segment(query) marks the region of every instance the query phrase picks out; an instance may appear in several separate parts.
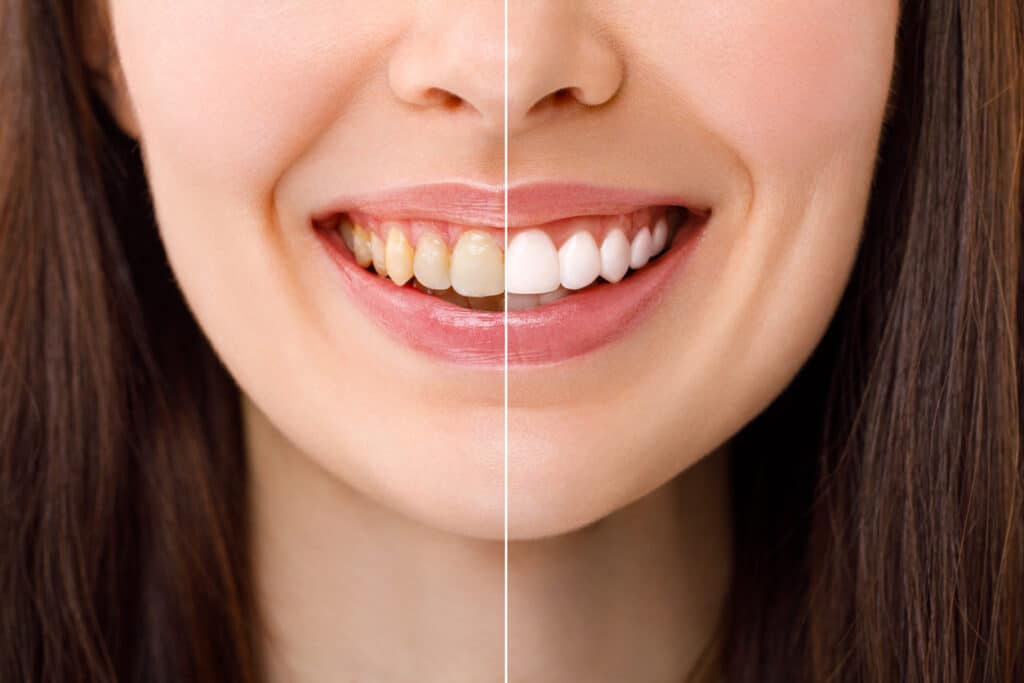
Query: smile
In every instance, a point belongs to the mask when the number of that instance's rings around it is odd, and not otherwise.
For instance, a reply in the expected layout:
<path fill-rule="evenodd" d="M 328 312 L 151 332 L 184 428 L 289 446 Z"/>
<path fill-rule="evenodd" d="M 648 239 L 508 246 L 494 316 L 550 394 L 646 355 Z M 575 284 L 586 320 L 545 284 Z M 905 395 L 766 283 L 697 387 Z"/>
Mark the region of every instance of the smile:
<path fill-rule="evenodd" d="M 465 185 L 467 212 L 441 201 L 443 208 L 416 205 L 408 195 L 365 201 L 321 212 L 312 221 L 315 231 L 344 274 L 350 292 L 365 311 L 414 348 L 448 360 L 475 365 L 492 365 L 504 362 L 505 320 L 508 325 L 508 360 L 515 364 L 542 364 L 563 360 L 591 351 L 621 336 L 658 301 L 660 290 L 697 239 L 711 212 L 671 203 L 638 204 L 649 197 L 590 187 L 543 185 L 511 195 L 507 252 L 504 229 L 495 227 L 494 194 L 481 200 Z M 459 187 L 442 186 L 441 192 L 459 192 Z M 482 218 L 480 206 L 490 206 L 492 210 Z M 458 220 L 469 213 L 474 222 Z"/>

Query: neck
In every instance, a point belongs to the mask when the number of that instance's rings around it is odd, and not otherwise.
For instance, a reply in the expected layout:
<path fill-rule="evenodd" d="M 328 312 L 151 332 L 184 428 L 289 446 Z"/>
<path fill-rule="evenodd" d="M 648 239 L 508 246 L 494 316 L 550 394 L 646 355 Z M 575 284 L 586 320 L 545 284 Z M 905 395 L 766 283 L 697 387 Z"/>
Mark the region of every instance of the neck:
<path fill-rule="evenodd" d="M 251 404 L 245 403 L 254 511 L 255 564 L 261 608 L 267 631 L 266 658 L 270 682 L 316 683 L 341 680 L 504 681 L 505 632 L 504 607 L 505 556 L 503 543 L 454 535 L 419 524 L 360 494 L 295 450 Z M 510 542 L 508 552 L 508 653 L 510 681 L 682 681 L 709 641 L 725 599 L 731 558 L 725 455 L 717 453 L 637 502 L 580 531 L 542 540 Z"/>

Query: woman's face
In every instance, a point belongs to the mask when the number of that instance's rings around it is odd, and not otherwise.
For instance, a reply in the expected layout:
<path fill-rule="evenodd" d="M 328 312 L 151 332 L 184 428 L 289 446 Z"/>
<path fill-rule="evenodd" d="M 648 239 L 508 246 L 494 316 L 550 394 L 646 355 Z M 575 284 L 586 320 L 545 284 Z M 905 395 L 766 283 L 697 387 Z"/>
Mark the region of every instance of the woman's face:
<path fill-rule="evenodd" d="M 660 485 L 722 444 L 780 393 L 817 344 L 841 296 L 858 244 L 892 71 L 898 0 L 780 0 L 773 2 L 642 0 L 509 0 L 507 65 L 503 0 L 296 1 L 196 0 L 150 3 L 108 0 L 134 129 L 140 137 L 162 237 L 181 289 L 209 339 L 244 391 L 251 419 L 265 424 L 328 473 L 394 508 L 444 529 L 488 537 L 502 536 L 505 441 L 505 317 L 491 309 L 505 285 L 515 291 L 508 316 L 508 471 L 510 532 L 516 538 L 558 533 L 594 521 Z M 383 279 L 364 267 L 374 256 L 391 274 Z M 395 285 L 423 279 L 435 294 Z M 663 254 L 643 265 L 667 235 Z M 505 206 L 506 143 L 509 199 Z"/>

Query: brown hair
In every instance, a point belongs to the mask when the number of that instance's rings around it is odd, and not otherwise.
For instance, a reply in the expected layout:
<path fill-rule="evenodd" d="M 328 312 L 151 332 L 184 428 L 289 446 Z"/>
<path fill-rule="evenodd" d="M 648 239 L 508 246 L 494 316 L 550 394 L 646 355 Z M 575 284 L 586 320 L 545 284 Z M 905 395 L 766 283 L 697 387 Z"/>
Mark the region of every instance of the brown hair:
<path fill-rule="evenodd" d="M 1022 470 L 1022 149 L 1024 145 L 1024 16 L 1017 0 L 922 0 L 904 7 L 893 91 L 861 253 L 841 309 L 811 361 L 776 402 L 737 437 L 733 464 L 737 565 L 724 651 L 732 681 L 947 682 L 1024 680 L 1024 474 Z M 0 681 L 260 681 L 259 627 L 249 556 L 246 474 L 236 388 L 207 343 L 173 282 L 155 227 L 138 146 L 119 131 L 93 92 L 82 56 L 80 3 L 69 0 L 0 0 L 0 448 Z"/>
<path fill-rule="evenodd" d="M 120 133 L 90 88 L 91 78 L 82 58 L 86 5 L 69 0 L 0 1 L 0 325 L 0 631 L 0 681 L 257 681 L 254 651 L 255 618 L 248 558 L 246 478 L 236 389 L 203 338 L 174 283 L 156 231 L 137 144 Z"/>
<path fill-rule="evenodd" d="M 730 679 L 738 681 L 935 682 L 1024 681 L 1024 473 L 1022 466 L 1022 385 L 1024 196 L 1021 183 L 1024 145 L 1024 10 L 1018 0 L 903 2 L 894 82 L 861 249 L 846 295 L 824 341 L 787 391 L 737 439 L 734 482 L 738 559 L 728 646 Z"/>

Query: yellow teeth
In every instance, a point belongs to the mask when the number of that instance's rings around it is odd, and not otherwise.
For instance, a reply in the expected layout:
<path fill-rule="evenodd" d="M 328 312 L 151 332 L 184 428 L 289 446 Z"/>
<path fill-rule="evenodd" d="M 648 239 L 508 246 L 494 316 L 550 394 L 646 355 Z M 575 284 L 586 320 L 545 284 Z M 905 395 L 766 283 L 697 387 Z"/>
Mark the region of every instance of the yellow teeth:
<path fill-rule="evenodd" d="M 374 270 L 382 277 L 387 277 L 386 257 L 385 248 L 384 243 L 376 233 L 372 233 L 370 245 Z"/>
<path fill-rule="evenodd" d="M 451 288 L 450 269 L 450 260 L 447 245 L 439 236 L 433 233 L 424 233 L 417 242 L 413 264 L 413 271 L 416 279 L 427 288 L 438 290 L 445 290 Z"/>
<path fill-rule="evenodd" d="M 469 297 L 487 297 L 504 293 L 504 258 L 502 250 L 488 234 L 479 230 L 470 230 L 463 233 L 456 244 L 451 257 L 450 272 L 452 288 L 461 295 Z"/>
<path fill-rule="evenodd" d="M 390 227 L 385 248 L 387 274 L 395 284 L 401 286 L 407 283 L 413 276 L 414 251 L 401 229 L 397 227 Z"/>
<path fill-rule="evenodd" d="M 353 243 L 352 252 L 357 263 L 362 267 L 368 267 L 373 261 L 369 234 L 359 226 L 357 225 L 352 228 L 352 237 Z"/>

